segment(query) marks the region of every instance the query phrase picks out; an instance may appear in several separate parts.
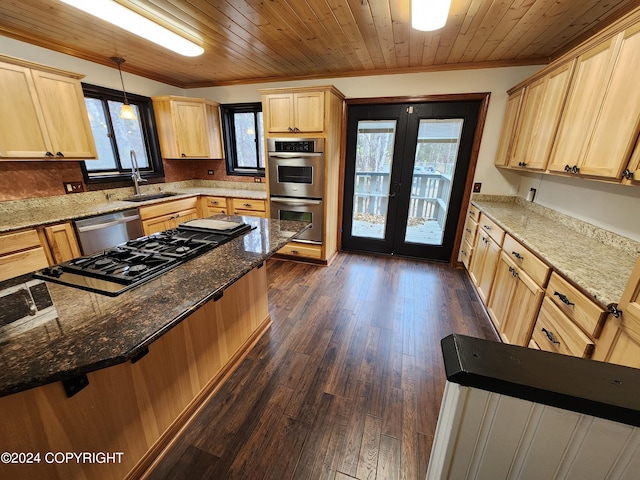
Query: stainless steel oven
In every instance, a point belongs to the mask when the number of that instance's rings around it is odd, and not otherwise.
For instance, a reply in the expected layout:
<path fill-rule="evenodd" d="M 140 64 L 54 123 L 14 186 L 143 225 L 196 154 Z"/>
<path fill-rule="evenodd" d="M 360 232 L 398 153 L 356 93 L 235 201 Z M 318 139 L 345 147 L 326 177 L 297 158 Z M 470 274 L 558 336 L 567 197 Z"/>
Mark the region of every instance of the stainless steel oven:
<path fill-rule="evenodd" d="M 272 196 L 322 199 L 324 192 L 324 138 L 305 138 L 285 139 L 269 138 L 267 142 L 268 154 L 269 189 Z"/>
<path fill-rule="evenodd" d="M 271 217 L 281 220 L 301 221 L 311 223 L 310 227 L 294 239 L 299 241 L 322 244 L 323 232 L 323 221 L 324 213 L 322 199 L 309 199 L 286 197 L 276 197 L 272 196 L 270 200 L 270 205 Z"/>

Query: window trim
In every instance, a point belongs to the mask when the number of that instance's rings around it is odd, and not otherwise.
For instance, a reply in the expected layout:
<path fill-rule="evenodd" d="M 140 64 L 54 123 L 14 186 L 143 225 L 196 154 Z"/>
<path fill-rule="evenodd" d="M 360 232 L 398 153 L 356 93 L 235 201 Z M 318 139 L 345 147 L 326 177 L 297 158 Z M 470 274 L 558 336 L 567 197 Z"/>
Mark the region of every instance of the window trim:
<path fill-rule="evenodd" d="M 127 92 L 129 102 L 136 105 L 140 116 L 142 133 L 147 147 L 147 153 L 152 169 L 146 168 L 140 168 L 141 177 L 148 179 L 165 177 L 159 142 L 152 98 Z M 108 183 L 131 181 L 131 169 L 115 170 L 93 173 L 86 168 L 86 162 L 92 160 L 79 161 L 85 184 Z M 123 95 L 122 91 L 90 84 L 82 83 L 83 96 L 103 100 L 123 101 Z"/>
<path fill-rule="evenodd" d="M 262 102 L 251 102 L 249 103 L 242 103 L 226 104 L 220 105 L 222 127 L 226 156 L 226 169 L 227 175 L 240 176 L 261 177 L 265 177 L 265 168 L 250 168 L 237 166 L 237 160 L 234 122 L 232 117 L 236 113 L 262 113 Z M 257 132 L 258 143 L 256 142 L 258 148 L 264 149 L 264 145 L 259 145 L 260 137 L 264 136 L 264 132 Z M 265 153 L 263 149 L 263 158 L 266 163 Z M 256 128 L 260 125 L 256 121 Z M 263 120 L 263 129 L 264 127 L 264 118 Z"/>

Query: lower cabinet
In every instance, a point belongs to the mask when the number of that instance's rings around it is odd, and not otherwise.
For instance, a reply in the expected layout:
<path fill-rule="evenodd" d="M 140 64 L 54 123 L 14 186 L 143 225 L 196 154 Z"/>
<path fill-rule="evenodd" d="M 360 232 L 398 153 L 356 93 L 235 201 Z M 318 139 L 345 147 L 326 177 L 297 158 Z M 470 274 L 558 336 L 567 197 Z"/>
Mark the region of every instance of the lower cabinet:
<path fill-rule="evenodd" d="M 194 219 L 199 218 L 198 207 L 198 197 L 192 197 L 183 199 L 176 200 L 145 206 L 139 208 L 140 215 L 142 222 L 144 234 L 147 235 L 175 228 L 181 223 Z"/>
<path fill-rule="evenodd" d="M 80 248 L 73 227 L 70 223 L 61 223 L 63 224 L 52 225 L 44 227 L 43 230 L 53 259 L 53 263 L 59 263 L 68 261 L 81 256 Z"/>
<path fill-rule="evenodd" d="M 40 238 L 36 229 L 30 229 L 2 235 L 0 235 L 0 281 L 2 281 L 40 269 L 49 266 L 48 258 Z"/>
<path fill-rule="evenodd" d="M 487 307 L 493 321 L 504 342 L 517 345 L 527 346 L 531 338 L 531 332 L 545 291 L 533 281 L 525 271 L 517 266 L 511 259 L 507 253 L 503 251 L 500 256 L 492 292 Z"/>
<path fill-rule="evenodd" d="M 227 197 L 211 196 L 202 196 L 200 200 L 200 205 L 202 212 L 202 217 L 206 218 L 207 217 L 219 214 L 227 214 L 229 211 L 227 204 Z"/>
<path fill-rule="evenodd" d="M 482 300 L 485 304 L 488 300 L 497 266 L 501 248 L 501 246 L 490 237 L 482 232 L 478 232 L 469 270 L 470 277 L 475 285 Z"/>
<path fill-rule="evenodd" d="M 230 206 L 229 211 L 234 215 L 244 215 L 260 217 L 266 217 L 266 205 L 265 200 L 244 198 L 229 198 Z"/>
<path fill-rule="evenodd" d="M 295 257 L 307 258 L 320 260 L 322 257 L 322 246 L 320 245 L 306 244 L 298 242 L 290 242 L 278 251 L 279 254 Z"/>

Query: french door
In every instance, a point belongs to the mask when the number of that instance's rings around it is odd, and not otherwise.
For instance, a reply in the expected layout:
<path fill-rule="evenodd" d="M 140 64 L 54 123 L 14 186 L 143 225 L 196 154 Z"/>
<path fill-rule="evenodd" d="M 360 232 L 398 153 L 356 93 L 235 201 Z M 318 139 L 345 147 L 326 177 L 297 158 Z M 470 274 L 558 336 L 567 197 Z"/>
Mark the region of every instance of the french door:
<path fill-rule="evenodd" d="M 408 104 L 352 105 L 348 106 L 348 119 L 342 245 L 343 249 L 425 258 L 445 262 L 450 260 L 469 167 L 481 100 L 466 101 L 444 101 Z"/>

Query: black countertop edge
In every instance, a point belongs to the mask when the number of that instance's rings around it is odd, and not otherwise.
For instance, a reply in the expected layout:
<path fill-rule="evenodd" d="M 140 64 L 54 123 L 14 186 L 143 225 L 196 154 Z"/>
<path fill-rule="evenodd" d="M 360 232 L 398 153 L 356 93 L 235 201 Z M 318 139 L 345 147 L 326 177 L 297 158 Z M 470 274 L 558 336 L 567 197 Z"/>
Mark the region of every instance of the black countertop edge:
<path fill-rule="evenodd" d="M 447 381 L 496 393 L 635 426 L 640 426 L 640 370 L 624 366 L 569 356 L 460 335 L 453 334 L 441 339 Z"/>

